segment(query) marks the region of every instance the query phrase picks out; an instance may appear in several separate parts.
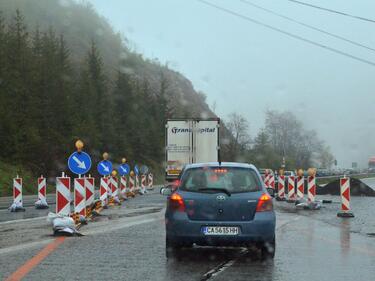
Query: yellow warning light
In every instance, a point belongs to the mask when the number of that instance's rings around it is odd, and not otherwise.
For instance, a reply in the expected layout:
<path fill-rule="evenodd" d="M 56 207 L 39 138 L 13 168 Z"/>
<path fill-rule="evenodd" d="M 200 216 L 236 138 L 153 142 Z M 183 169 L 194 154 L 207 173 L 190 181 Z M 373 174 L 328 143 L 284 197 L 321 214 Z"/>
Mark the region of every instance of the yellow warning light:
<path fill-rule="evenodd" d="M 81 152 L 83 147 L 84 147 L 84 143 L 80 140 L 78 140 L 75 142 L 75 146 L 78 152 Z"/>
<path fill-rule="evenodd" d="M 308 171 L 308 175 L 311 176 L 315 176 L 316 174 L 316 169 L 314 168 L 309 168 Z"/>
<path fill-rule="evenodd" d="M 126 158 L 122 158 L 122 164 L 125 164 L 126 162 Z"/>
<path fill-rule="evenodd" d="M 115 170 L 114 169 L 111 173 L 111 174 L 114 178 L 117 174 L 117 171 Z"/>
<path fill-rule="evenodd" d="M 282 176 L 284 175 L 284 169 L 280 169 L 279 171 L 279 175 Z"/>
<path fill-rule="evenodd" d="M 297 172 L 298 176 L 302 177 L 304 173 L 303 169 L 299 169 Z"/>
<path fill-rule="evenodd" d="M 133 177 L 134 175 L 134 171 L 130 171 L 130 176 Z"/>
<path fill-rule="evenodd" d="M 103 153 L 103 158 L 104 160 L 108 160 L 109 156 L 110 155 L 106 152 Z"/>

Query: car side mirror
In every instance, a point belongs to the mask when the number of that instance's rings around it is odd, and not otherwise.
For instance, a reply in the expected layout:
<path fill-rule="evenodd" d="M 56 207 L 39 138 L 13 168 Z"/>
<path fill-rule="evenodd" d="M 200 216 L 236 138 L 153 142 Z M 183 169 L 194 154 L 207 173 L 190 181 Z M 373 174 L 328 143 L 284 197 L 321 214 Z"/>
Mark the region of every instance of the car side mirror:
<path fill-rule="evenodd" d="M 172 190 L 170 186 L 166 186 L 168 187 L 162 187 L 160 190 L 160 194 L 166 196 L 168 196 L 172 194 Z"/>
<path fill-rule="evenodd" d="M 271 197 L 275 197 L 275 190 L 272 188 L 267 188 L 267 191 Z"/>

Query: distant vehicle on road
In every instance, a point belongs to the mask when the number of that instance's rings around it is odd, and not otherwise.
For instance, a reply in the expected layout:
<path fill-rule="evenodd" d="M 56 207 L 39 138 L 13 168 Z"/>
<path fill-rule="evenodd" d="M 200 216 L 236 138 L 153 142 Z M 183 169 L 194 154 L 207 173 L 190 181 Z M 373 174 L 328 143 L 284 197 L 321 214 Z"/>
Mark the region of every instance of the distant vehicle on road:
<path fill-rule="evenodd" d="M 375 173 L 375 156 L 373 158 L 372 156 L 369 160 L 368 165 L 368 172 L 371 173 Z"/>
<path fill-rule="evenodd" d="M 179 254 L 182 248 L 195 245 L 204 246 L 235 246 L 250 247 L 255 245 L 261 251 L 262 257 L 274 257 L 275 251 L 275 214 L 272 199 L 265 188 L 259 173 L 253 165 L 236 163 L 202 163 L 186 165 L 182 172 L 178 186 L 174 191 L 167 188 L 162 189 L 161 193 L 169 196 L 165 214 L 166 228 L 166 251 L 167 257 Z"/>
<path fill-rule="evenodd" d="M 216 162 L 220 160 L 219 157 L 220 147 L 219 140 L 220 118 L 212 118 L 210 119 L 171 119 L 167 120 L 166 127 L 166 180 L 169 182 L 176 180 L 179 176 L 183 168 L 186 164 L 207 162 Z"/>
<path fill-rule="evenodd" d="M 284 171 L 284 175 L 288 177 L 289 176 L 295 176 L 295 172 L 293 171 Z"/>

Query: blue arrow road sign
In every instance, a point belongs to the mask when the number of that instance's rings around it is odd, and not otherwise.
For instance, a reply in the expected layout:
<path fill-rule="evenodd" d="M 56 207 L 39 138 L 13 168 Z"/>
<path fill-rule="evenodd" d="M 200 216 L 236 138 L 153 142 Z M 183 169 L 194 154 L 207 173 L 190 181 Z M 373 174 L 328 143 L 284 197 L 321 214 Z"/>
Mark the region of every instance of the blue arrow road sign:
<path fill-rule="evenodd" d="M 137 165 L 135 165 L 134 170 L 135 174 L 138 175 L 139 175 L 139 169 Z"/>
<path fill-rule="evenodd" d="M 108 175 L 112 172 L 113 168 L 112 164 L 111 162 L 107 160 L 102 160 L 104 161 L 99 162 L 97 168 L 99 174 L 104 176 Z"/>
<path fill-rule="evenodd" d="M 119 170 L 118 168 L 120 176 L 123 176 L 129 174 L 130 168 L 131 167 L 127 164 L 122 164 L 119 166 Z"/>
<path fill-rule="evenodd" d="M 72 173 L 79 175 L 81 175 L 85 174 L 90 170 L 91 166 L 91 159 L 89 155 L 87 153 L 83 152 L 75 152 L 70 155 L 70 156 L 68 160 L 68 166 Z"/>

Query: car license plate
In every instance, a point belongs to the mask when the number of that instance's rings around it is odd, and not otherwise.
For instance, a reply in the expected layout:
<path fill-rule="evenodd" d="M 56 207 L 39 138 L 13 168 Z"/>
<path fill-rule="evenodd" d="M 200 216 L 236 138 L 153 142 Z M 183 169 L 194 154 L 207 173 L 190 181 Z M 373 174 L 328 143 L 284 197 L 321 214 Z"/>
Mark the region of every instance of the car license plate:
<path fill-rule="evenodd" d="M 216 226 L 205 226 L 207 227 L 203 227 L 203 233 L 206 235 L 238 235 L 239 231 L 239 229 L 238 227 L 234 227 Z"/>

